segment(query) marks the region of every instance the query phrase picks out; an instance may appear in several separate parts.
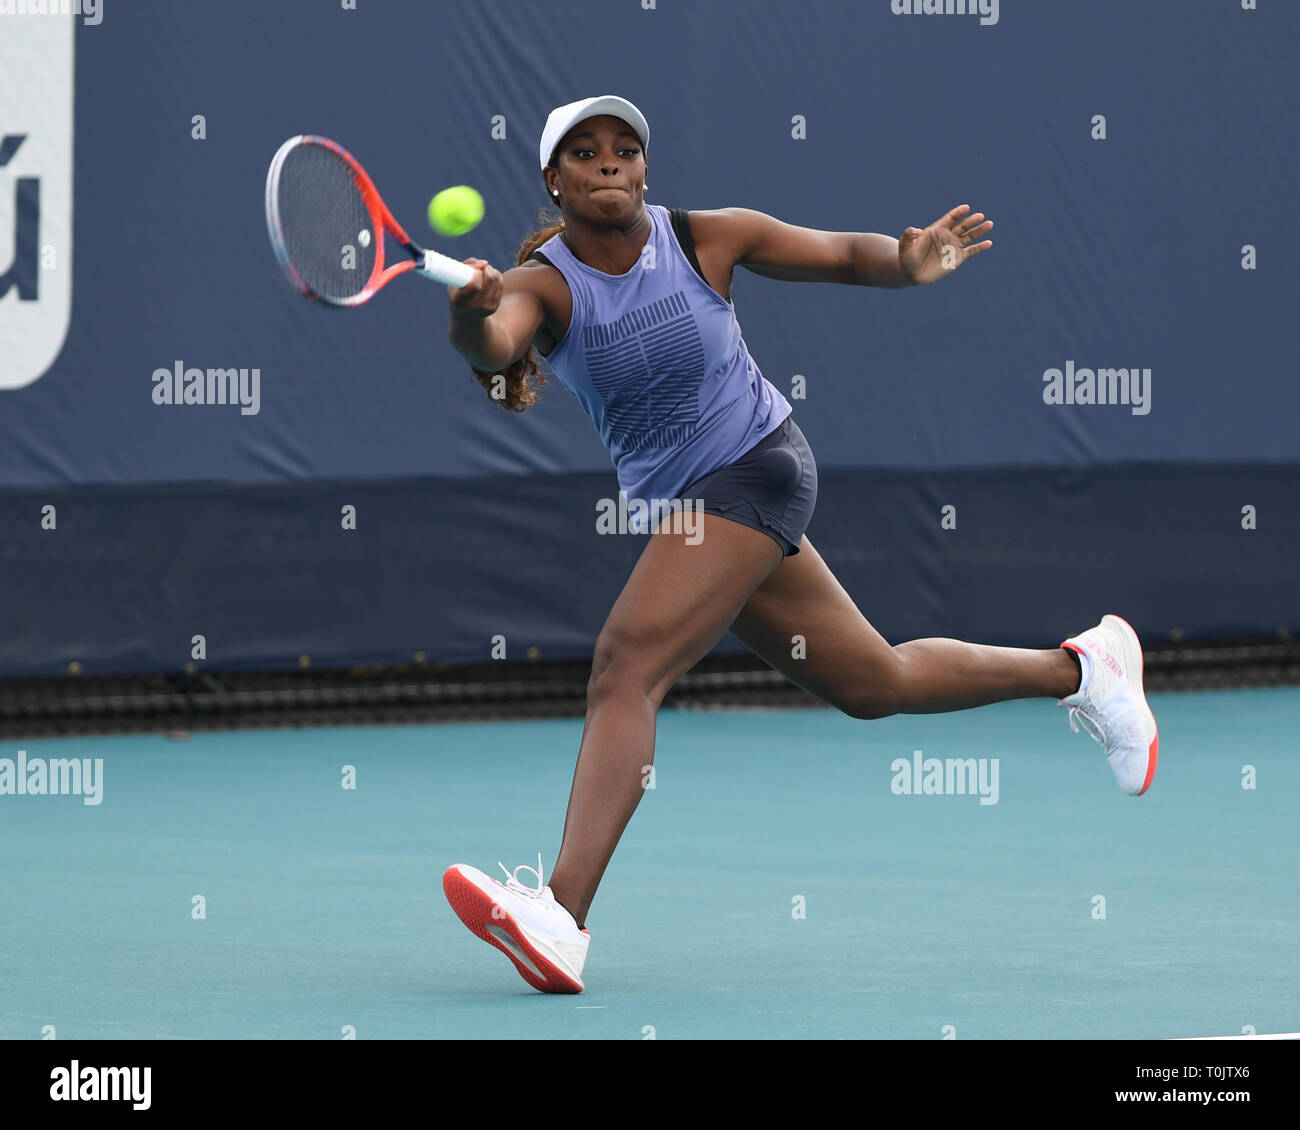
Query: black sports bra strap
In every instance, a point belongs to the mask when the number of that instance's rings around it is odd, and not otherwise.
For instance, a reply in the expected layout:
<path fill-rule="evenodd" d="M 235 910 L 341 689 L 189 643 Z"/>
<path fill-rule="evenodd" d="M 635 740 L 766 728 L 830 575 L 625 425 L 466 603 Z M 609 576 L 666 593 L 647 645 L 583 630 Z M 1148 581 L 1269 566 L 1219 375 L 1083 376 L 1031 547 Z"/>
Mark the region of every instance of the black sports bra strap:
<path fill-rule="evenodd" d="M 687 209 L 675 208 L 670 211 L 670 216 L 674 232 L 689 262 L 703 280 L 707 282 L 698 260 L 690 227 Z"/>

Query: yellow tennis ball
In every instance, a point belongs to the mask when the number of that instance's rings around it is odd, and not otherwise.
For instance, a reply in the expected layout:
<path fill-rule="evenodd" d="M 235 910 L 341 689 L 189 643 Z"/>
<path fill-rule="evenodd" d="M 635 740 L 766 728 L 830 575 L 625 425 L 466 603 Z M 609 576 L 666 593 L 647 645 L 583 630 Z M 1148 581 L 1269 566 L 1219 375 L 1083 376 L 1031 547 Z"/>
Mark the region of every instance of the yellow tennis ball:
<path fill-rule="evenodd" d="M 435 195 L 429 204 L 428 213 L 429 223 L 433 229 L 443 235 L 456 236 L 464 234 L 476 227 L 484 216 L 484 204 L 482 196 L 472 186 L 460 185 L 443 190 Z"/>

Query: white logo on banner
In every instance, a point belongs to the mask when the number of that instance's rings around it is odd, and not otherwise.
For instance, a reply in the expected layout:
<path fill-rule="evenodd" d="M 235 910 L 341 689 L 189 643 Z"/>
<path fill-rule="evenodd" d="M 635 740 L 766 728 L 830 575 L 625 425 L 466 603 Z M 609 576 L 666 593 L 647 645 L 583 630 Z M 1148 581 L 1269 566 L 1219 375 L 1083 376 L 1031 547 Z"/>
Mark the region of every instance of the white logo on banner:
<path fill-rule="evenodd" d="M 23 388 L 46 374 L 62 350 L 70 324 L 72 273 L 74 54 L 74 14 L 35 19 L 4 18 L 0 46 L 0 390 Z"/>

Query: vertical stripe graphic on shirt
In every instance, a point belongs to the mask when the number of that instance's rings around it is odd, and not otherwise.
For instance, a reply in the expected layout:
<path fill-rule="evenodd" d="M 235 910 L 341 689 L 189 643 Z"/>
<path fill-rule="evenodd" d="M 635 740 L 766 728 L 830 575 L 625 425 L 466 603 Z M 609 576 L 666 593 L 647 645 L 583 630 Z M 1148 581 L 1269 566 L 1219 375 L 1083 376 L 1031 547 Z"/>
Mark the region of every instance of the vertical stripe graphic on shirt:
<path fill-rule="evenodd" d="M 586 326 L 583 341 L 591 383 L 604 403 L 607 440 L 626 451 L 678 443 L 692 432 L 699 420 L 699 388 L 704 376 L 704 352 L 699 332 L 683 290 L 628 312 L 614 322 Z"/>

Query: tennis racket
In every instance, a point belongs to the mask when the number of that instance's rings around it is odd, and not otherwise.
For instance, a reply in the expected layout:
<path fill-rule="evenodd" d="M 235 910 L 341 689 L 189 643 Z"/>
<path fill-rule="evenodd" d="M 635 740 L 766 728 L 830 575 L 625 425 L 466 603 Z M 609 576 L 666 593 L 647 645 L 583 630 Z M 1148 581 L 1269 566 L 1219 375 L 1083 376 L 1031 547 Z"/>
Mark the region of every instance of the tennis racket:
<path fill-rule="evenodd" d="M 334 141 L 314 135 L 300 135 L 287 140 L 274 156 L 268 171 L 265 202 L 268 230 L 274 251 L 291 284 L 309 299 L 344 308 L 363 305 L 396 276 L 411 272 L 456 288 L 467 284 L 476 272 L 473 267 L 417 245 L 393 217 L 367 173 L 349 153 Z M 391 235 L 405 253 L 398 262 L 386 266 L 385 235 Z"/>

